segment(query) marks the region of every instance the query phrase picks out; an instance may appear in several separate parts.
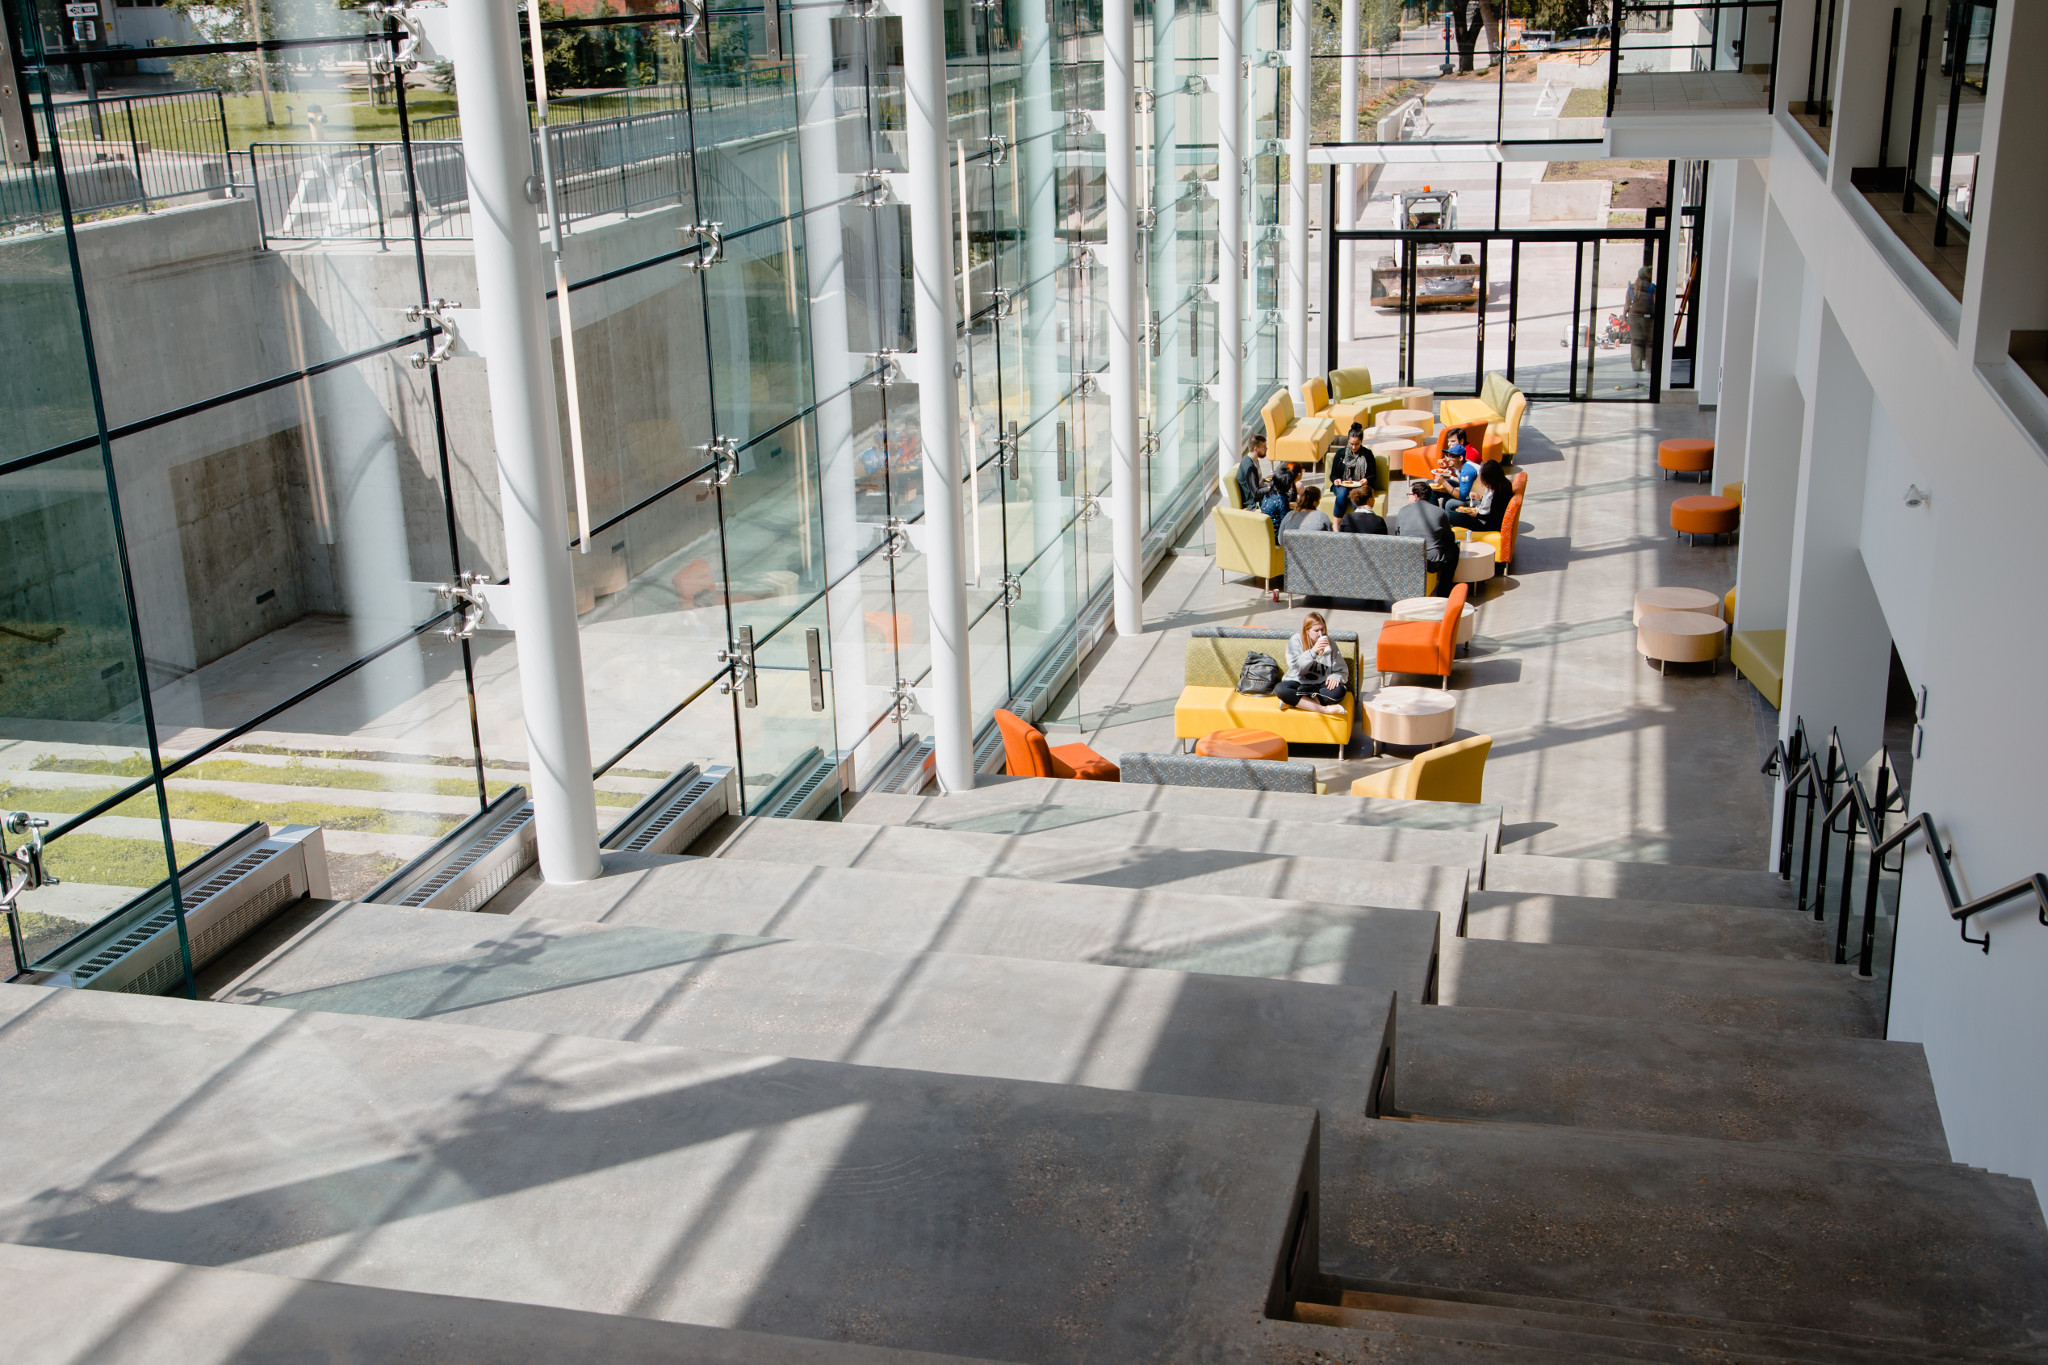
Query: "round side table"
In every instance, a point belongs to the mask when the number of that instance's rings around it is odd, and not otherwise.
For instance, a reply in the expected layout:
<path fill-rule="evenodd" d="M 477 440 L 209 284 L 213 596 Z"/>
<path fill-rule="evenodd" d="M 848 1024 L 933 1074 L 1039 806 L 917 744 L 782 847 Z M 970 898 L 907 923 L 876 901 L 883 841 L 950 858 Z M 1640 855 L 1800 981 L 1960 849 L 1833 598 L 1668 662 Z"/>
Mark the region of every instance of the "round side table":
<path fill-rule="evenodd" d="M 1420 597 L 1401 600 L 1393 603 L 1390 612 L 1392 619 L 1433 623 L 1441 621 L 1447 599 L 1430 597 Z M 1470 643 L 1473 637 L 1476 623 L 1476 607 L 1468 600 L 1461 613 L 1454 642 L 1462 646 Z"/>
<path fill-rule="evenodd" d="M 1363 704 L 1369 733 L 1376 757 L 1382 744 L 1416 747 L 1431 747 L 1451 739 L 1455 734 L 1456 695 L 1434 689 L 1408 686 L 1383 687 Z"/>
<path fill-rule="evenodd" d="M 1634 623 L 1640 625 L 1646 615 L 1664 612 L 1715 614 L 1721 609 L 1722 599 L 1719 595 L 1703 590 L 1676 586 L 1639 589 L 1635 595 L 1632 617 Z"/>
<path fill-rule="evenodd" d="M 1637 625 L 1639 651 L 1647 659 L 1659 662 L 1661 675 L 1669 662 L 1709 662 L 1716 672 L 1725 630 L 1724 623 L 1716 616 L 1685 612 L 1658 612 L 1644 615 Z"/>
<path fill-rule="evenodd" d="M 1419 439 L 1432 439 L 1435 434 L 1435 418 L 1429 411 L 1403 408 L 1388 410 L 1380 414 L 1380 426 L 1407 426 L 1416 428 Z"/>
<path fill-rule="evenodd" d="M 1239 728 L 1215 731 L 1198 739 L 1195 745 L 1195 754 L 1208 757 L 1284 761 L 1288 758 L 1288 743 L 1279 735 L 1257 729 Z"/>
<path fill-rule="evenodd" d="M 1494 578 L 1497 554 L 1493 545 L 1480 541 L 1463 541 L 1458 543 L 1460 558 L 1453 581 L 1459 583 L 1478 583 Z"/>

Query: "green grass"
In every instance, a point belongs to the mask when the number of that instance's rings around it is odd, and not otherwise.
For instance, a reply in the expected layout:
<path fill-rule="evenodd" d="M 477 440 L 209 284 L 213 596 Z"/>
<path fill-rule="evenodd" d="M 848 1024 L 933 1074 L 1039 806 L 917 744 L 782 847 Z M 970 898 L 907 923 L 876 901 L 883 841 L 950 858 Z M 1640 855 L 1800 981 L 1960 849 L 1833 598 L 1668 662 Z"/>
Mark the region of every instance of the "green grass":
<path fill-rule="evenodd" d="M 1607 91 L 1602 87 L 1575 87 L 1568 95 L 1558 115 L 1565 118 L 1588 117 L 1605 117 L 1607 110 Z"/>
<path fill-rule="evenodd" d="M 61 882 L 142 888 L 156 885 L 167 877 L 161 840 L 116 837 L 76 831 L 49 845 L 46 863 Z M 206 844 L 173 841 L 179 866 L 186 866 L 209 851 Z"/>
<path fill-rule="evenodd" d="M 308 801 L 258 802 L 220 793 L 171 790 L 167 793 L 171 818 L 244 825 L 259 820 L 275 825 L 292 824 L 318 825 L 333 829 L 437 837 L 460 824 L 459 818 Z M 114 795 L 118 789 L 43 789 L 0 783 L 0 805 L 57 813 L 78 813 Z M 114 807 L 108 814 L 150 819 L 156 818 L 155 802 L 146 792 Z"/>
<path fill-rule="evenodd" d="M 230 148 L 245 149 L 253 142 L 306 142 L 313 139 L 306 119 L 309 106 L 318 105 L 329 120 L 321 131 L 321 140 L 331 142 L 396 141 L 399 135 L 396 107 L 371 105 L 358 91 L 303 91 L 271 95 L 274 124 L 266 124 L 260 94 L 225 94 L 222 99 Z M 171 123 L 159 109 L 138 119 L 138 135 L 161 149 L 197 152 L 216 151 L 215 115 L 210 101 L 192 100 L 187 123 Z M 407 109 L 413 120 L 457 112 L 455 96 L 408 89 Z M 125 143 L 130 135 L 127 116 L 117 111 L 103 110 L 101 124 L 106 141 Z M 89 117 L 82 116 L 60 123 L 60 135 L 69 142 L 92 139 Z"/>
<path fill-rule="evenodd" d="M 462 797 L 475 794 L 474 779 L 383 773 L 353 768 L 318 767 L 295 761 L 278 766 L 234 759 L 203 761 L 182 770 L 173 777 L 222 782 L 259 783 L 355 790 L 427 794 Z M 64 759 L 45 756 L 32 765 L 35 770 L 137 777 L 149 774 L 147 760 L 139 758 L 119 760 Z M 514 784 L 487 781 L 489 796 L 494 799 Z"/>

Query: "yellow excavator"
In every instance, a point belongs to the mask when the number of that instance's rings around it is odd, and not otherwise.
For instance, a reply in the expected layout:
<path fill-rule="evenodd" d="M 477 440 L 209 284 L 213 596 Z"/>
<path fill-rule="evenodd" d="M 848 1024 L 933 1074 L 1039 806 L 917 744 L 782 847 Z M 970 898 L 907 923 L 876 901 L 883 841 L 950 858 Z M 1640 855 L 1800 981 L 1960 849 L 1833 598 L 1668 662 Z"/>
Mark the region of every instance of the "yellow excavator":
<path fill-rule="evenodd" d="M 1415 303 L 1417 307 L 1477 309 L 1481 303 L 1484 285 L 1479 264 L 1469 252 L 1461 252 L 1453 241 L 1415 243 Z M 1399 198 L 1399 223 L 1406 230 L 1456 230 L 1457 191 L 1437 191 L 1426 184 L 1420 191 L 1403 191 Z M 1378 309 L 1398 309 L 1409 303 L 1400 256 L 1387 254 L 1377 262 L 1371 273 L 1371 304 Z"/>

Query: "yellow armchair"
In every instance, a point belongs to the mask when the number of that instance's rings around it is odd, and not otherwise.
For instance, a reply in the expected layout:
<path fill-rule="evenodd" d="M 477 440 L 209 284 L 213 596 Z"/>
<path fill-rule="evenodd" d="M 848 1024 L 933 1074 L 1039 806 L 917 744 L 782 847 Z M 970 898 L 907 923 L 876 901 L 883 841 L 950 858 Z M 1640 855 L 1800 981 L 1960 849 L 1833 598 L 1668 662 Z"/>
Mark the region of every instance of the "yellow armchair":
<path fill-rule="evenodd" d="M 1261 410 L 1268 442 L 1268 454 L 1271 459 L 1319 466 L 1335 434 L 1334 423 L 1327 417 L 1297 418 L 1291 396 L 1283 389 L 1265 403 Z"/>
<path fill-rule="evenodd" d="M 1492 742 L 1491 737 L 1481 734 L 1422 753 L 1407 764 L 1355 780 L 1349 792 L 1352 796 L 1439 801 L 1478 804 L 1482 798 L 1483 773 Z"/>
<path fill-rule="evenodd" d="M 1276 539 L 1272 519 L 1261 511 L 1220 507 L 1212 509 L 1212 521 L 1215 537 L 1217 566 L 1225 581 L 1232 572 L 1268 581 L 1278 578 L 1284 573 L 1285 556 Z"/>
<path fill-rule="evenodd" d="M 1525 396 L 1518 390 L 1510 396 L 1502 421 L 1489 423 L 1481 449 L 1487 457 L 1512 462 L 1518 452 L 1519 435 L 1528 405 Z"/>

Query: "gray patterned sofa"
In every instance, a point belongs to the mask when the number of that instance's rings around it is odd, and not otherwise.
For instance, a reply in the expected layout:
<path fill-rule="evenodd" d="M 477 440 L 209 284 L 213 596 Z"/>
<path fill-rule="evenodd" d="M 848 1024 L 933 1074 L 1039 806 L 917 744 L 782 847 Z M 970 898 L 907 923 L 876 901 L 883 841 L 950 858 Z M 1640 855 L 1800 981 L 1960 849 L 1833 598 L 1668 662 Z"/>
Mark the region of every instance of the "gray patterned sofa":
<path fill-rule="evenodd" d="M 1120 781 L 1131 783 L 1319 794 L 1315 762 L 1305 759 L 1278 761 L 1206 757 L 1192 754 L 1125 753 L 1119 757 Z"/>
<path fill-rule="evenodd" d="M 1421 538 L 1294 530 L 1279 535 L 1286 562 L 1284 587 L 1291 604 L 1296 597 L 1323 597 L 1392 602 L 1426 595 L 1425 543 Z"/>

